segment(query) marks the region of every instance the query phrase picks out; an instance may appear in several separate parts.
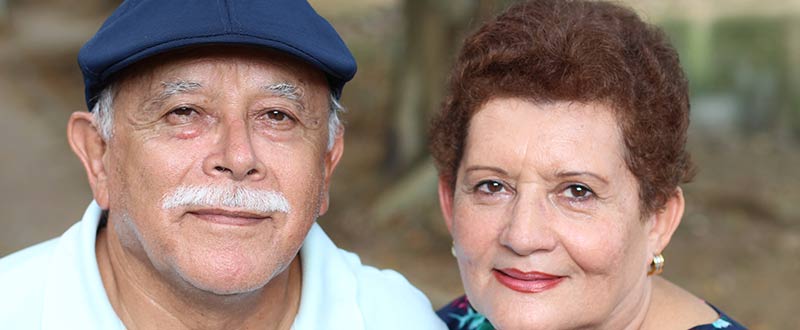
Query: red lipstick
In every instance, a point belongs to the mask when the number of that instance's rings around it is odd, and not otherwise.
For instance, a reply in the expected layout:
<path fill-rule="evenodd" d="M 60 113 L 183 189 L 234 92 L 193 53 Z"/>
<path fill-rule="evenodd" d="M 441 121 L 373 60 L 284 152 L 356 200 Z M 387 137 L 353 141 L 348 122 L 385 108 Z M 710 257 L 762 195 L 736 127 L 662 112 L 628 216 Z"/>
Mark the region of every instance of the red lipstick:
<path fill-rule="evenodd" d="M 493 269 L 493 274 L 498 281 L 499 282 L 512 290 L 524 293 L 539 293 L 555 287 L 562 282 L 565 277 L 535 271 L 529 272 L 525 272 L 512 268 L 508 268 L 506 269 Z"/>

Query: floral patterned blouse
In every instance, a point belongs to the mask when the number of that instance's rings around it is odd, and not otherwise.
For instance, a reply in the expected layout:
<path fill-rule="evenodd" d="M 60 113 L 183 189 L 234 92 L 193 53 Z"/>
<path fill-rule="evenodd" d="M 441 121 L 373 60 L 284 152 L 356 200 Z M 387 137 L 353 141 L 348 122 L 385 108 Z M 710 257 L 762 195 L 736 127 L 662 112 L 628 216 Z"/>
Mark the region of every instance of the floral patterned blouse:
<path fill-rule="evenodd" d="M 474 310 L 465 296 L 462 296 L 437 311 L 437 315 L 445 322 L 450 330 L 494 330 L 494 328 L 490 323 L 487 318 Z M 718 329 L 731 330 L 747 330 L 744 326 L 733 320 L 714 306 L 709 304 L 719 315 L 718 319 L 714 323 L 699 325 L 688 330 L 714 330 Z"/>

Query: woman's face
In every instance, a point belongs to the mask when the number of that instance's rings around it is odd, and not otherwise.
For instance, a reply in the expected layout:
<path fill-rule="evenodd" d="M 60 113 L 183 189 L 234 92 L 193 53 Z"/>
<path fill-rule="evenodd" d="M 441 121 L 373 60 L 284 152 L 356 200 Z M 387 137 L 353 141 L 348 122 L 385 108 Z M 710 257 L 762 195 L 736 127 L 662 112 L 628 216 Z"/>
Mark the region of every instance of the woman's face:
<path fill-rule="evenodd" d="M 454 190 L 444 180 L 440 180 L 440 197 L 446 220 L 454 239 L 455 249 L 466 293 L 474 307 L 489 318 L 498 329 L 561 329 L 588 326 L 603 328 L 621 328 L 634 316 L 646 311 L 650 283 L 647 279 L 648 264 L 659 243 L 651 232 L 653 220 L 640 218 L 637 180 L 625 165 L 621 132 L 611 109 L 601 104 L 560 103 L 538 104 L 515 98 L 493 99 L 483 106 L 472 118 Z"/>

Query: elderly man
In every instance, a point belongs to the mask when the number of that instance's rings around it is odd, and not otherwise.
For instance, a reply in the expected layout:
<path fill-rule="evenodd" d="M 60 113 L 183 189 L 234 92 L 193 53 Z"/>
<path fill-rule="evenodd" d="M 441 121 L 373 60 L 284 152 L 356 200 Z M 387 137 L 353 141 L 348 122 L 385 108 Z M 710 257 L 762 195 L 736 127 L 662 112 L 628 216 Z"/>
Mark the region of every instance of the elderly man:
<path fill-rule="evenodd" d="M 335 30 L 303 0 L 243 1 L 126 0 L 80 51 L 79 61 L 85 80 L 88 111 L 73 113 L 68 125 L 68 140 L 85 167 L 94 198 L 83 218 L 63 235 L 0 260 L 0 328 L 9 329 L 443 329 L 425 296 L 398 274 L 361 265 L 356 255 L 338 249 L 314 221 L 328 209 L 328 185 L 343 151 L 343 129 L 336 116 L 342 87 L 356 73 L 354 60 Z"/>

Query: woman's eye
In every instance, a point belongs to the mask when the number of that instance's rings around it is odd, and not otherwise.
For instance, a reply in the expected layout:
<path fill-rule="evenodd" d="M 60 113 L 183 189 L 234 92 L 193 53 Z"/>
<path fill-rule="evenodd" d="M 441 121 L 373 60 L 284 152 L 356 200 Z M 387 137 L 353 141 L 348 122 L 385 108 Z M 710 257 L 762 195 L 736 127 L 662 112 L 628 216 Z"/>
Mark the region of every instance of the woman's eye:
<path fill-rule="evenodd" d="M 500 182 L 493 180 L 488 180 L 480 182 L 476 187 L 476 190 L 488 194 L 493 194 L 502 192 L 505 190 L 505 186 Z"/>
<path fill-rule="evenodd" d="M 572 184 L 565 189 L 564 193 L 566 197 L 580 200 L 589 198 L 593 196 L 594 192 L 586 186 L 578 184 Z"/>
<path fill-rule="evenodd" d="M 291 119 L 287 114 L 278 110 L 271 110 L 266 113 L 267 118 L 274 121 L 283 121 L 289 119 Z"/>

